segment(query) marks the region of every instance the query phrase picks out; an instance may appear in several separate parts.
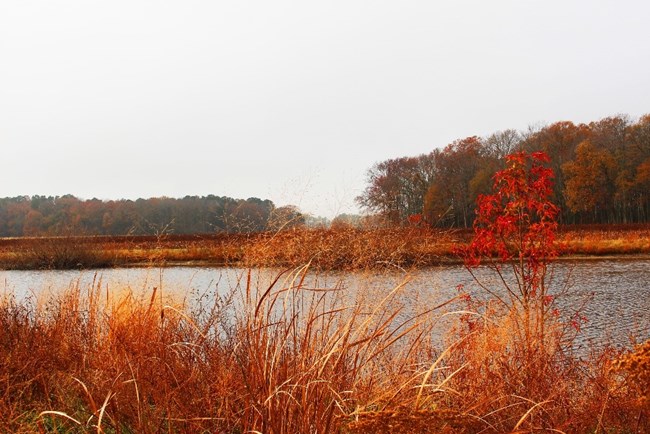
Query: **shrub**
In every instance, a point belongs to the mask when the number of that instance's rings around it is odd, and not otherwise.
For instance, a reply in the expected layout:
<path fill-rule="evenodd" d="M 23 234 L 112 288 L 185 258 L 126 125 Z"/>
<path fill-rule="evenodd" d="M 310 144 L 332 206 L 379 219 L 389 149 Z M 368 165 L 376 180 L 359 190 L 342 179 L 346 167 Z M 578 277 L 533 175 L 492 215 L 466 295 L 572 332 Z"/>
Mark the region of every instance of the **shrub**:
<path fill-rule="evenodd" d="M 19 268 L 34 269 L 77 269 L 100 268 L 112 266 L 116 261 L 105 248 L 93 242 L 93 238 L 72 236 L 61 236 L 38 239 L 26 248 L 18 252 L 13 264 Z"/>

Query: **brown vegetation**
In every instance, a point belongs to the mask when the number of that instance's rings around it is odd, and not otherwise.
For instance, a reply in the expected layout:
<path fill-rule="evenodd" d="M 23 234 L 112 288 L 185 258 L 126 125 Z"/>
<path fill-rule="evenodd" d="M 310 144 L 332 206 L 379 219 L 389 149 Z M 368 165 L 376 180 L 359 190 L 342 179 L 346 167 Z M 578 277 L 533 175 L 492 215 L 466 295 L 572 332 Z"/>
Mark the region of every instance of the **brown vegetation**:
<path fill-rule="evenodd" d="M 648 403 L 640 399 L 648 375 L 647 352 L 642 349 L 629 356 L 608 352 L 582 360 L 572 357 L 567 347 L 555 346 L 535 362 L 540 374 L 531 377 L 525 364 L 528 359 L 517 344 L 513 316 L 485 310 L 478 321 L 463 319 L 443 347 L 431 341 L 432 327 L 450 306 L 423 306 L 421 311 L 405 319 L 399 298 L 408 294 L 402 285 L 382 295 L 310 288 L 302 281 L 307 267 L 280 274 L 271 286 L 254 287 L 245 274 L 240 285 L 227 294 L 211 294 L 196 306 L 183 306 L 161 297 L 160 292 L 108 294 L 99 281 L 89 288 L 73 287 L 48 300 L 17 301 L 6 296 L 0 304 L 0 432 L 61 432 L 150 433 L 161 432 L 368 433 L 381 432 L 404 433 L 431 432 L 463 433 L 538 432 L 646 432 L 650 427 Z"/>
<path fill-rule="evenodd" d="M 181 264 L 251 266 L 295 266 L 309 262 L 317 269 L 358 269 L 395 267 L 426 266 L 449 262 L 457 262 L 456 249 L 470 241 L 471 232 L 467 230 L 437 230 L 418 227 L 364 230 L 347 227 L 341 227 L 334 229 L 294 229 L 277 232 L 246 234 L 139 236 L 129 237 L 65 237 L 0 239 L 0 267 L 16 269 L 95 268 L 116 266 Z M 642 254 L 650 254 L 650 225 L 592 225 L 588 226 L 569 226 L 561 228 L 557 239 L 563 257 Z"/>
<path fill-rule="evenodd" d="M 101 282 L 88 289 L 76 287 L 45 303 L 20 303 L 6 298 L 0 306 L 0 373 L 0 419 L 3 431 L 113 432 L 266 432 L 285 433 L 336 432 L 351 421 L 360 410 L 380 405 L 409 403 L 415 395 L 411 382 L 423 373 L 423 361 L 431 359 L 433 350 L 425 337 L 431 327 L 430 314 L 400 323 L 394 315 L 399 310 L 393 303 L 399 287 L 380 302 L 367 303 L 361 298 L 347 299 L 340 292 L 309 289 L 302 285 L 305 269 L 279 275 L 277 281 L 266 289 L 245 285 L 229 294 L 216 295 L 204 304 L 191 308 L 164 303 L 155 292 L 148 298 L 128 293 L 115 297 L 102 293 Z"/>
<path fill-rule="evenodd" d="M 592 256 L 650 254 L 650 225 L 586 225 L 584 226 L 569 226 L 561 229 L 559 236 L 560 246 L 564 256 Z"/>

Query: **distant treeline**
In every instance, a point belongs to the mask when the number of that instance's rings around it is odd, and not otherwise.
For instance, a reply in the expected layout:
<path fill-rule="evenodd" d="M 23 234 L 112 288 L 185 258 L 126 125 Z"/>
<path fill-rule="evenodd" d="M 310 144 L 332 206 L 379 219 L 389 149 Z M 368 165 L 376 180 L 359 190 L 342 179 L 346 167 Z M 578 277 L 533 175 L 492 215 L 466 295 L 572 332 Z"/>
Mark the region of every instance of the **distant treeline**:
<path fill-rule="evenodd" d="M 381 215 L 394 224 L 423 221 L 436 226 L 470 227 L 474 218 L 474 209 L 477 197 L 490 191 L 494 173 L 504 167 L 504 156 L 515 151 L 544 151 L 551 157 L 551 166 L 555 173 L 554 201 L 561 209 L 560 221 L 565 224 L 649 222 L 650 218 L 650 115 L 645 115 L 635 122 L 624 116 L 609 117 L 589 124 L 575 124 L 571 122 L 558 122 L 547 126 L 526 131 L 506 130 L 495 133 L 488 137 L 469 137 L 416 157 L 404 157 L 376 163 L 368 172 L 368 186 L 356 201 L 368 210 Z"/>
<path fill-rule="evenodd" d="M 82 200 L 70 195 L 60 196 L 23 196 L 0 199 L 0 236 L 6 237 L 79 234 L 88 235 L 154 235 L 166 233 L 189 234 L 224 232 L 253 232 L 278 229 L 304 223 L 304 216 L 293 206 L 275 207 L 272 201 L 252 198 L 246 200 L 215 196 L 187 196 L 181 199 L 161 198 L 104 201 L 96 199 Z"/>

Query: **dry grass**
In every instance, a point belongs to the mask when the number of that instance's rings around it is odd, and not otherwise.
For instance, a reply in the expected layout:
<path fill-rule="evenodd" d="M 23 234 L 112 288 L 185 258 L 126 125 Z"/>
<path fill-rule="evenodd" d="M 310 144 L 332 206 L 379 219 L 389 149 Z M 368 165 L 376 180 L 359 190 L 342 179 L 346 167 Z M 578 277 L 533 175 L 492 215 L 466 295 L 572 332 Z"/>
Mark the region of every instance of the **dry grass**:
<path fill-rule="evenodd" d="M 558 238 L 564 255 L 579 255 L 592 256 L 615 255 L 650 254 L 650 226 L 646 225 L 600 225 L 591 227 L 582 227 L 578 226 L 566 228 L 560 233 Z"/>
<path fill-rule="evenodd" d="M 360 269 L 393 267 L 391 266 L 407 267 L 429 265 L 439 263 L 453 254 L 454 238 L 451 232 L 429 230 L 416 228 L 363 230 L 351 228 L 340 228 L 329 230 L 299 230 L 264 234 L 253 242 L 245 245 L 242 254 L 242 262 L 249 266 L 288 265 L 310 262 L 318 269 Z"/>
<path fill-rule="evenodd" d="M 638 404 L 639 408 L 650 412 L 650 340 L 637 346 L 633 351 L 623 354 L 616 359 L 612 365 L 612 370 L 620 374 L 624 381 L 624 387 L 628 388 L 636 398 L 635 404 Z"/>
<path fill-rule="evenodd" d="M 103 246 L 90 242 L 92 238 L 68 236 L 41 239 L 38 243 L 30 243 L 23 248 L 13 252 L 13 263 L 20 264 L 20 268 L 33 269 L 81 269 L 110 267 L 116 264 L 115 254 Z"/>
<path fill-rule="evenodd" d="M 422 228 L 401 228 L 364 230 L 343 227 L 335 229 L 293 229 L 284 231 L 253 234 L 229 234 L 196 236 L 88 237 L 28 238 L 0 240 L 0 267 L 18 269 L 79 268 L 96 268 L 124 265 L 207 264 L 257 267 L 262 266 L 295 266 L 310 262 L 313 268 L 346 270 L 393 267 L 427 266 L 458 261 L 455 249 L 467 243 L 471 235 L 470 231 L 452 230 L 434 230 Z M 650 228 L 646 225 L 620 226 L 567 227 L 557 236 L 564 256 L 588 256 L 650 254 Z"/>
<path fill-rule="evenodd" d="M 49 302 L 19 302 L 7 297 L 0 308 L 0 414 L 1 432 L 57 431 L 62 432 L 260 432 L 279 433 L 336 432 L 346 425 L 359 408 L 404 404 L 415 396 L 411 386 L 422 362 L 431 358 L 434 351 L 425 337 L 430 333 L 432 315 L 401 322 L 396 319 L 400 307 L 394 304 L 398 287 L 380 302 L 367 303 L 334 290 L 307 289 L 302 282 L 306 268 L 282 274 L 270 287 L 253 288 L 244 275 L 242 284 L 230 294 L 218 296 L 192 309 L 161 300 L 155 292 L 149 297 L 137 297 L 128 292 L 116 297 L 102 291 L 101 281 L 87 291 L 75 286 Z"/>
<path fill-rule="evenodd" d="M 647 377 L 647 350 L 643 347 L 629 357 L 607 352 L 581 360 L 568 353 L 560 323 L 549 334 L 549 345 L 532 359 L 518 347 L 514 313 L 487 309 L 450 313 L 460 318 L 444 347 L 434 345 L 431 330 L 445 310 L 426 305 L 414 316 L 404 318 L 401 297 L 409 296 L 403 284 L 384 293 L 348 293 L 339 289 L 310 288 L 304 279 L 307 267 L 280 272 L 271 284 L 256 283 L 252 274 L 243 275 L 239 284 L 226 294 L 207 294 L 200 304 L 189 306 L 165 298 L 159 290 L 140 296 L 127 291 L 112 295 L 98 281 L 89 288 L 71 287 L 52 299 L 18 301 L 7 295 L 0 305 L 0 432 L 67 432 L 146 433 L 171 432 L 278 433 L 555 432 L 646 432 L 650 429 L 647 402 L 640 399 Z"/>
<path fill-rule="evenodd" d="M 521 340 L 520 327 L 515 324 L 519 320 L 517 313 L 511 311 L 503 313 L 487 312 L 480 316 L 465 317 L 459 324 L 459 334 L 465 338 L 449 356 L 448 368 L 459 372 L 447 384 L 454 392 L 447 395 L 446 405 L 451 408 L 470 408 L 475 416 L 482 423 L 481 432 L 499 433 L 506 432 L 620 433 L 647 432 L 650 428 L 650 409 L 638 406 L 639 390 L 627 387 L 625 377 L 616 375 L 611 366 L 618 356 L 618 352 L 608 349 L 583 357 L 574 356 L 567 346 L 566 329 L 559 321 L 549 325 L 546 345 L 538 347 L 531 357 L 525 341 Z"/>
<path fill-rule="evenodd" d="M 72 237 L 8 239 L 0 240 L 0 266 L 7 268 L 31 269 L 36 268 L 83 268 L 119 265 L 154 265 L 159 266 L 178 263 L 250 266 L 297 266 L 311 261 L 313 269 L 356 269 L 427 265 L 448 261 L 452 257 L 457 235 L 448 231 L 437 231 L 415 228 L 362 230 L 351 228 L 340 228 L 329 230 L 292 229 L 284 231 L 253 234 L 229 234 L 206 236 L 120 237 Z"/>

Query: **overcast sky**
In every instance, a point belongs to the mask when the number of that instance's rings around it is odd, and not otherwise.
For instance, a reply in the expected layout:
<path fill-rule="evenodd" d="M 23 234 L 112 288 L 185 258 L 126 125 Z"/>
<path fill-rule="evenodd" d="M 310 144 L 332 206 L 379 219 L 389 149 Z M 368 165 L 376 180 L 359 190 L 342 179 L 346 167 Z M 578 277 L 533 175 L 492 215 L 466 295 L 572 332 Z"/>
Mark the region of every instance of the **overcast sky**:
<path fill-rule="evenodd" d="M 294 203 L 307 212 L 330 217 L 340 212 L 357 212 L 353 199 L 364 189 L 366 170 L 374 163 L 388 158 L 425 153 L 459 138 L 560 120 L 584 122 L 625 112 L 634 119 L 650 110 L 650 1 L 585 1 L 555 0 L 533 1 L 399 1 L 311 0 L 285 1 L 1 0 L 0 13 L 0 196 L 73 194 L 79 197 L 108 199 L 216 194 L 240 198 L 253 196 L 272 199 L 278 205 Z"/>

